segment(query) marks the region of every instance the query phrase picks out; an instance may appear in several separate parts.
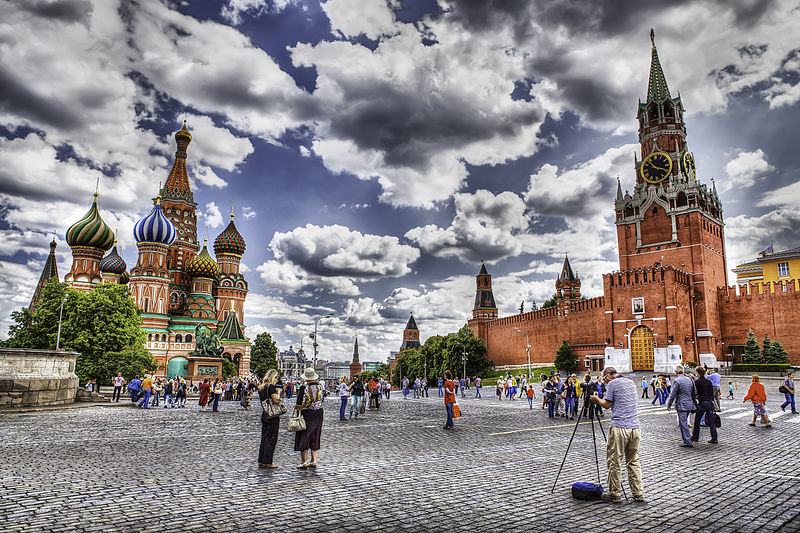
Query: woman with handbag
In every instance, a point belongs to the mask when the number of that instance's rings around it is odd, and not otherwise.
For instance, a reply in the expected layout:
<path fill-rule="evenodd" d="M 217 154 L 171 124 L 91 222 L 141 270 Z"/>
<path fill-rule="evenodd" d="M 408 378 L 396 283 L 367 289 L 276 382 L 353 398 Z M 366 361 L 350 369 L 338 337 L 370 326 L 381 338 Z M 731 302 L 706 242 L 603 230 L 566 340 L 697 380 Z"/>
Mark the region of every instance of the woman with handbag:
<path fill-rule="evenodd" d="M 299 469 L 316 468 L 318 450 L 320 449 L 321 432 L 323 421 L 323 401 L 324 397 L 322 388 L 319 382 L 319 377 L 313 368 L 305 368 L 303 377 L 306 383 L 298 389 L 295 410 L 300 411 L 305 422 L 306 428 L 296 432 L 294 450 L 300 452 L 302 463 L 296 467 Z M 309 449 L 311 453 L 311 463 L 307 462 Z"/>
<path fill-rule="evenodd" d="M 261 418 L 262 427 L 258 466 L 261 468 L 278 468 L 273 463 L 273 457 L 278 437 L 278 431 L 280 418 L 279 413 L 276 417 L 270 409 L 269 403 L 279 406 L 282 402 L 280 395 L 280 390 L 276 385 L 278 377 L 278 372 L 274 369 L 269 369 L 258 388 L 259 398 L 263 406 Z"/>
<path fill-rule="evenodd" d="M 455 390 L 456 386 L 454 380 L 453 382 L 451 372 L 447 370 L 444 375 L 445 379 L 444 384 L 444 399 L 447 415 L 447 420 L 444 429 L 451 429 L 454 427 L 453 420 L 453 406 L 455 403 Z"/>

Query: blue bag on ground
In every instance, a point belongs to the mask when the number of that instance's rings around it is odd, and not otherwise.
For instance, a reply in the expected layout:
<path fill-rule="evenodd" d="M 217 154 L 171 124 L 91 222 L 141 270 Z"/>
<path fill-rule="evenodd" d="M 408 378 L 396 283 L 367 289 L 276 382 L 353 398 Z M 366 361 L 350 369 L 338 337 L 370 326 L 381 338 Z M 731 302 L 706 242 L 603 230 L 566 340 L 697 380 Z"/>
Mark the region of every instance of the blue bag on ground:
<path fill-rule="evenodd" d="M 581 500 L 596 500 L 600 499 L 603 493 L 603 487 L 599 484 L 587 482 L 575 482 L 572 486 L 572 494 L 573 498 Z"/>

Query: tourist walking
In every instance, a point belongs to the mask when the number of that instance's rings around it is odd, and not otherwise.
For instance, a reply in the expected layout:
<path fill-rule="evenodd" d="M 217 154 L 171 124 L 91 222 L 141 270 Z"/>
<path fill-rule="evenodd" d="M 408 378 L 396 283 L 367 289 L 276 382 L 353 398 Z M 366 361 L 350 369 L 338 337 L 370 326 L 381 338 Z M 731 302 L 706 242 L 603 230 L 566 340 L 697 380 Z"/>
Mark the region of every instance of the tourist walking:
<path fill-rule="evenodd" d="M 317 456 L 321 440 L 321 431 L 323 423 L 323 401 L 324 397 L 323 390 L 319 382 L 319 377 L 313 368 L 306 368 L 303 375 L 306 384 L 298 388 L 295 409 L 301 412 L 306 424 L 306 430 L 296 432 L 294 450 L 301 452 L 301 464 L 297 466 L 298 469 L 317 468 Z M 309 450 L 311 461 L 307 462 Z"/>
<path fill-rule="evenodd" d="M 347 380 L 346 376 L 342 376 L 339 383 L 338 387 L 338 391 L 340 398 L 341 402 L 340 411 L 340 420 L 346 420 L 345 414 L 349 396 L 349 389 L 347 384 Z"/>
<path fill-rule="evenodd" d="M 667 404 L 667 411 L 675 403 L 682 440 L 681 447 L 693 447 L 687 420 L 689 413 L 697 408 L 694 402 L 695 393 L 694 385 L 691 379 L 684 375 L 683 366 L 677 366 L 675 370 L 676 377 L 672 385 Z"/>
<path fill-rule="evenodd" d="M 444 382 L 444 400 L 447 416 L 446 422 L 443 429 L 451 429 L 454 427 L 453 420 L 453 406 L 456 400 L 455 396 L 456 386 L 455 382 L 453 381 L 451 372 L 448 369 L 444 374 L 445 381 Z"/>
<path fill-rule="evenodd" d="M 402 387 L 404 398 L 404 399 L 408 399 L 408 397 L 409 389 L 408 391 L 409 382 L 408 378 L 404 376 L 403 380 L 402 381 Z"/>
<path fill-rule="evenodd" d="M 753 419 L 749 426 L 754 426 L 758 416 L 761 416 L 766 428 L 772 427 L 766 412 L 765 405 L 767 398 L 766 392 L 764 387 L 760 382 L 760 378 L 756 373 L 752 377 L 751 385 L 747 394 L 743 400 L 744 404 L 747 400 L 751 400 L 753 407 Z"/>
<path fill-rule="evenodd" d="M 781 408 L 784 412 L 787 406 L 791 406 L 791 413 L 796 414 L 798 413 L 795 403 L 795 395 L 794 372 L 789 372 L 782 385 L 784 396 L 785 394 L 785 402 L 781 406 Z"/>
<path fill-rule="evenodd" d="M 353 381 L 349 388 L 350 396 L 349 419 L 353 419 L 353 413 L 355 409 L 355 417 L 356 421 L 360 410 L 360 404 L 363 400 L 364 392 L 364 388 L 363 384 L 360 380 L 358 375 L 353 377 Z"/>
<path fill-rule="evenodd" d="M 642 398 L 649 398 L 648 394 L 649 388 L 648 382 L 645 376 L 644 377 L 643 375 L 641 384 L 642 390 Z"/>
<path fill-rule="evenodd" d="M 482 380 L 480 377 L 476 377 L 475 381 L 476 393 L 475 398 L 482 398 L 481 391 L 482 384 Z"/>
<path fill-rule="evenodd" d="M 548 414 L 550 419 L 554 418 L 554 410 L 556 399 L 555 381 L 553 376 L 550 376 L 545 384 L 544 389 L 544 394 L 546 398 L 548 409 Z"/>
<path fill-rule="evenodd" d="M 112 401 L 119 402 L 120 397 L 123 386 L 125 381 L 121 373 L 118 373 L 116 377 L 113 380 L 114 387 L 112 395 Z"/>
<path fill-rule="evenodd" d="M 178 408 L 185 408 L 186 404 L 187 385 L 183 377 L 181 377 L 177 384 L 176 399 L 178 404 Z"/>
<path fill-rule="evenodd" d="M 141 380 L 135 375 L 128 385 L 128 391 L 130 394 L 130 398 L 132 403 L 136 403 L 139 397 L 139 394 L 141 390 Z"/>
<path fill-rule="evenodd" d="M 460 393 L 462 398 L 466 397 L 465 396 L 465 380 L 463 377 L 459 380 L 460 388 Z"/>
<path fill-rule="evenodd" d="M 153 386 L 153 393 L 151 403 L 151 407 L 158 407 L 160 399 L 161 393 L 163 389 L 162 382 L 158 378 Z"/>
<path fill-rule="evenodd" d="M 705 417 L 705 423 L 710 428 L 711 436 L 709 443 L 715 444 L 718 443 L 718 438 L 717 429 L 715 421 L 715 403 L 714 404 L 715 393 L 712 381 L 705 377 L 706 371 L 704 367 L 697 367 L 696 370 L 698 377 L 694 382 L 694 388 L 696 395 L 697 410 L 695 414 L 691 441 L 698 442 L 699 438 L 701 420 Z"/>
<path fill-rule="evenodd" d="M 141 383 L 142 398 L 139 402 L 138 406 L 145 409 L 149 408 L 149 403 L 152 392 L 152 388 L 153 386 L 151 378 L 149 376 L 145 376 L 145 379 Z"/>
<path fill-rule="evenodd" d="M 165 409 L 169 406 L 174 409 L 174 398 L 173 394 L 174 388 L 173 380 L 168 378 L 164 386 L 164 407 Z"/>
<path fill-rule="evenodd" d="M 712 385 L 713 391 L 713 400 L 715 405 L 716 411 L 721 411 L 720 394 L 720 387 L 721 377 L 717 371 L 713 368 L 707 370 L 706 380 L 707 378 Z"/>
<path fill-rule="evenodd" d="M 526 392 L 529 405 L 529 408 L 532 409 L 533 401 L 535 397 L 535 393 L 533 385 L 529 385 L 527 390 Z"/>
<path fill-rule="evenodd" d="M 199 404 L 202 411 L 205 411 L 205 408 L 209 400 L 209 397 L 211 393 L 211 386 L 209 382 L 208 378 L 204 378 L 202 383 L 200 384 L 199 391 L 200 394 L 199 399 Z"/>
<path fill-rule="evenodd" d="M 212 412 L 217 412 L 218 410 L 219 401 L 221 400 L 224 391 L 223 384 L 218 377 L 216 378 L 214 383 L 213 390 L 213 399 Z"/>
<path fill-rule="evenodd" d="M 569 376 L 565 389 L 565 418 L 574 419 L 576 405 L 577 395 L 576 389 L 575 376 Z"/>
<path fill-rule="evenodd" d="M 603 371 L 601 380 L 607 385 L 605 397 L 601 399 L 596 393 L 590 397 L 592 402 L 606 409 L 611 409 L 611 427 L 608 433 L 607 448 L 608 492 L 603 495 L 606 500 L 615 503 L 620 503 L 622 459 L 624 455 L 627 468 L 628 482 L 635 502 L 644 502 L 641 469 L 639 458 L 639 446 L 641 438 L 637 408 L 637 395 L 636 386 L 634 382 L 617 373 L 613 367 L 606 367 Z"/>
<path fill-rule="evenodd" d="M 274 452 L 277 443 L 280 417 L 276 416 L 268 419 L 266 410 L 262 409 L 261 421 L 262 427 L 258 463 L 259 468 L 277 468 L 273 461 Z M 276 385 L 278 378 L 278 372 L 274 369 L 269 369 L 266 373 L 261 383 L 258 387 L 259 400 L 262 402 L 268 401 L 277 404 L 281 404 L 280 394 L 280 390 Z"/>

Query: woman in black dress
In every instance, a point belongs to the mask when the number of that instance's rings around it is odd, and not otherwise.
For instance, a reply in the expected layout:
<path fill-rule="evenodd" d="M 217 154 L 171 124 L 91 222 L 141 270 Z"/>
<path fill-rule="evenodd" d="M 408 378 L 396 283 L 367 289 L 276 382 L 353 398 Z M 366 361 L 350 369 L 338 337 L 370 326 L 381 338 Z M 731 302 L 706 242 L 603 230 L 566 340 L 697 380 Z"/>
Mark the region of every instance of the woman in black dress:
<path fill-rule="evenodd" d="M 262 409 L 262 414 L 261 418 L 262 426 L 261 441 L 259 451 L 259 468 L 278 468 L 273 463 L 273 458 L 274 452 L 277 442 L 280 417 L 267 418 L 267 414 Z M 278 377 L 278 372 L 274 369 L 269 369 L 258 388 L 259 398 L 261 402 L 268 400 L 277 404 L 281 402 L 280 395 L 280 390 L 276 385 Z"/>
<path fill-rule="evenodd" d="M 296 432 L 294 450 L 301 452 L 302 463 L 296 467 L 299 469 L 316 468 L 318 450 L 320 449 L 320 440 L 323 421 L 323 403 L 324 395 L 322 387 L 319 383 L 319 377 L 313 368 L 305 368 L 304 375 L 305 384 L 299 388 L 295 408 L 301 411 L 306 424 L 306 430 Z M 311 450 L 311 462 L 307 463 L 308 450 Z"/>

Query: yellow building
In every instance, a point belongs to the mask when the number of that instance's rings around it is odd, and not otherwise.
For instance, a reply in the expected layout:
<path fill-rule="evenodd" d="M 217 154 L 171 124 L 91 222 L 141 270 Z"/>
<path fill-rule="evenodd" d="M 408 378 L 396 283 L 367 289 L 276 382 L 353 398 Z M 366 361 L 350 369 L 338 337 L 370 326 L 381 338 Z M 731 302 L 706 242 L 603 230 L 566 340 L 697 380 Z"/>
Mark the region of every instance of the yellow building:
<path fill-rule="evenodd" d="M 750 284 L 773 283 L 781 284 L 800 279 L 800 247 L 777 252 L 773 252 L 771 247 L 761 253 L 760 257 L 753 261 L 738 265 L 731 270 L 737 274 L 737 284 L 742 285 Z"/>

